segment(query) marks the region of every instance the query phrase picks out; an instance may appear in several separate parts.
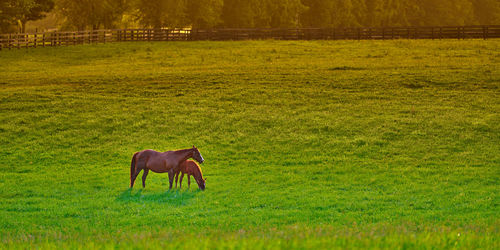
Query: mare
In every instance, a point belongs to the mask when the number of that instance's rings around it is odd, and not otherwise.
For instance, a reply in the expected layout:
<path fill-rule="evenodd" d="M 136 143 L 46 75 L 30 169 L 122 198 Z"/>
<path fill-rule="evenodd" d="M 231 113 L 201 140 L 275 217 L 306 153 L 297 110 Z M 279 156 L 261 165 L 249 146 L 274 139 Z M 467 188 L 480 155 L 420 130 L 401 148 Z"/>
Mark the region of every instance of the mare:
<path fill-rule="evenodd" d="M 205 190 L 205 185 L 206 177 L 204 180 L 203 177 L 202 172 L 200 166 L 195 162 L 191 160 L 187 160 L 181 164 L 180 169 L 181 174 L 179 188 L 181 188 L 184 174 L 187 174 L 188 182 L 188 190 L 190 186 L 190 177 L 193 176 L 196 181 L 200 190 Z M 175 188 L 177 188 L 177 184 L 179 175 L 178 171 L 175 176 L 175 184 L 176 182 Z"/>
<path fill-rule="evenodd" d="M 173 151 L 159 152 L 152 150 L 145 150 L 135 153 L 132 158 L 130 172 L 130 188 L 132 188 L 137 177 L 141 170 L 144 170 L 142 177 L 143 189 L 145 186 L 145 180 L 150 170 L 156 173 L 168 173 L 169 177 L 169 189 L 171 189 L 173 183 L 174 175 L 180 171 L 180 165 L 188 159 L 192 158 L 202 164 L 204 160 L 199 151 L 194 145 L 192 148 Z"/>

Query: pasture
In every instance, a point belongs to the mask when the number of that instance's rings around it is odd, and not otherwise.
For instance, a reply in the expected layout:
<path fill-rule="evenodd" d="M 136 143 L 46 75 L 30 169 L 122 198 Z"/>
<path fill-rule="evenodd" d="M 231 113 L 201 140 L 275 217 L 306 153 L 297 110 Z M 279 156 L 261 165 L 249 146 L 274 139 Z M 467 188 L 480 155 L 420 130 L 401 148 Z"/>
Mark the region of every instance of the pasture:
<path fill-rule="evenodd" d="M 0 57 L 0 248 L 40 247 L 45 248 L 163 248 L 316 248 L 499 248 L 500 231 L 500 40 L 430 41 L 268 41 L 226 42 L 139 42 L 3 51 Z M 160 151 L 188 148 L 195 144 L 205 159 L 202 169 L 206 178 L 206 191 L 198 191 L 194 182 L 189 189 L 168 191 L 168 175 L 150 173 L 145 190 L 138 181 L 132 190 L 128 189 L 130 161 L 134 152 L 148 148 Z"/>

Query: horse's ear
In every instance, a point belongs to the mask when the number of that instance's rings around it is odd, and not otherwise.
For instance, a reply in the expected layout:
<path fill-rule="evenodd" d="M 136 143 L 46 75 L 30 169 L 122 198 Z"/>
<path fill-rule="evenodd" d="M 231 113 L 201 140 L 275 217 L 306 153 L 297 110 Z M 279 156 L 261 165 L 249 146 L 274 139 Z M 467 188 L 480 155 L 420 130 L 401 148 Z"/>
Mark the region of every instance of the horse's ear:
<path fill-rule="evenodd" d="M 195 148 L 194 144 L 192 147 Z"/>
<path fill-rule="evenodd" d="M 207 177 L 203 180 L 206 181 L 208 177 Z"/>

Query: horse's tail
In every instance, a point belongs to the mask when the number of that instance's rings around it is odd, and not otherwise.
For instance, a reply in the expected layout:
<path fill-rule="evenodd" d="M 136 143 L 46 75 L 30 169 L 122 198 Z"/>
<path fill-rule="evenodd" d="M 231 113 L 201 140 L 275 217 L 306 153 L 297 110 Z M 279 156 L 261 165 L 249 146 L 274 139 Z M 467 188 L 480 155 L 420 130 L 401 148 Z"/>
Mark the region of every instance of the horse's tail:
<path fill-rule="evenodd" d="M 135 173 L 136 157 L 136 155 L 139 153 L 135 153 L 132 158 L 130 170 L 130 188 L 134 187 L 133 186 L 133 176 Z"/>

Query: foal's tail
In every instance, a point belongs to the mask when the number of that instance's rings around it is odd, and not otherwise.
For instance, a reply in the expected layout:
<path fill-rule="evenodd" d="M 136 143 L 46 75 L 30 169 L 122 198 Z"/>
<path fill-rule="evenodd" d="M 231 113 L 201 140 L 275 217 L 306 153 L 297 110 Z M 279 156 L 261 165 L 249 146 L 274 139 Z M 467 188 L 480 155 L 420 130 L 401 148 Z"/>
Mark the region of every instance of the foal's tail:
<path fill-rule="evenodd" d="M 133 186 L 133 177 L 135 173 L 136 157 L 136 155 L 139 153 L 135 153 L 132 158 L 130 172 L 130 188 L 134 187 Z"/>

